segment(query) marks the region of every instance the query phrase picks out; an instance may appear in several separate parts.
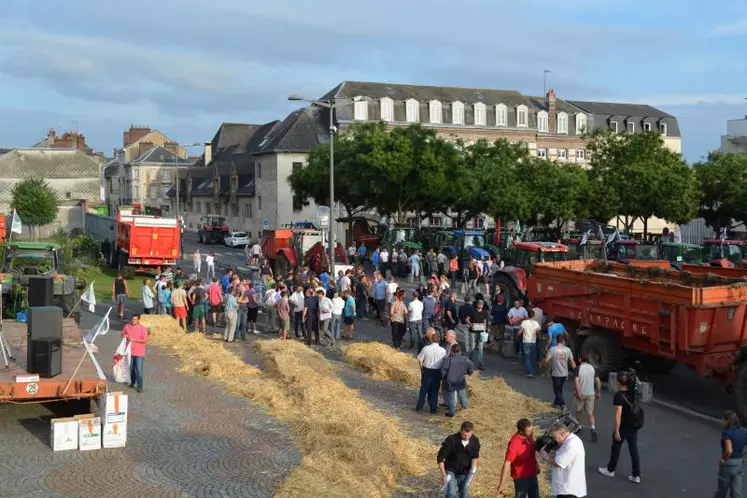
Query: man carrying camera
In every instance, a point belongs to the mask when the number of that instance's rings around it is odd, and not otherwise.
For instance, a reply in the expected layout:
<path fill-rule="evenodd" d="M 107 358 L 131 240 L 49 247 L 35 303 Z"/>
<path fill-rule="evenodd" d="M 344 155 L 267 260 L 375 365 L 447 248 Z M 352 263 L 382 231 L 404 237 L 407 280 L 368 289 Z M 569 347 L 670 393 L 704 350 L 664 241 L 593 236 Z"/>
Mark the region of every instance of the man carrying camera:
<path fill-rule="evenodd" d="M 610 458 L 607 466 L 598 468 L 599 473 L 608 477 L 614 477 L 616 468 L 623 442 L 627 441 L 632 465 L 632 474 L 627 479 L 634 483 L 640 483 L 640 460 L 637 442 L 638 438 L 638 431 L 643 425 L 643 409 L 637 405 L 633 379 L 631 373 L 621 372 L 617 379 L 619 390 L 614 396 L 613 401 L 615 409 L 614 432 Z"/>
<path fill-rule="evenodd" d="M 512 437 L 507 448 L 504 464 L 497 491 L 499 495 L 504 495 L 509 473 L 514 482 L 514 498 L 540 498 L 538 476 L 540 471 L 536 456 L 532 422 L 524 418 L 517 421 L 517 431 Z"/>
<path fill-rule="evenodd" d="M 587 496 L 587 491 L 585 471 L 585 450 L 581 439 L 570 431 L 565 424 L 557 422 L 549 429 L 548 434 L 558 446 L 554 456 L 549 455 L 548 448 L 543 448 L 539 453 L 540 457 L 552 466 L 551 477 L 551 494 L 557 498 L 581 498 Z"/>
<path fill-rule="evenodd" d="M 437 461 L 440 469 L 442 485 L 445 490 L 445 498 L 468 498 L 468 489 L 474 478 L 479 460 L 480 444 L 479 439 L 473 435 L 473 423 L 466 421 L 461 424 L 460 432 L 451 435 L 444 440 L 437 456 Z"/>

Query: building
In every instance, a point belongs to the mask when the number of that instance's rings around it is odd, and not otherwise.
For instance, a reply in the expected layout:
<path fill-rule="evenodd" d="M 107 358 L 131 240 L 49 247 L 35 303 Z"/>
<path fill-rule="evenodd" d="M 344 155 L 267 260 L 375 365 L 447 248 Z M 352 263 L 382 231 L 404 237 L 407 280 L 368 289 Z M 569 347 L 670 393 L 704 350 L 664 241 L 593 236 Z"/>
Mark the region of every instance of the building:
<path fill-rule="evenodd" d="M 80 150 L 88 154 L 94 154 L 93 150 L 86 144 L 85 136 L 76 131 L 72 131 L 64 132 L 59 138 L 53 128 L 48 131 L 47 137 L 33 146 L 33 148 L 44 149 L 75 149 Z"/>
<path fill-rule="evenodd" d="M 12 196 L 11 191 L 16 183 L 30 176 L 44 178 L 55 192 L 60 204 L 57 220 L 51 225 L 37 232 L 36 236 L 52 236 L 58 229 L 69 230 L 82 227 L 84 204 L 101 204 L 101 176 L 104 164 L 100 156 L 88 154 L 81 148 L 40 148 L 35 146 L 31 148 L 21 148 L 13 149 L 0 156 L 0 214 L 9 212 Z"/>
<path fill-rule="evenodd" d="M 721 143 L 720 150 L 723 152 L 730 152 L 743 154 L 747 154 L 747 114 L 744 119 L 727 120 L 727 128 L 726 135 L 721 135 Z"/>

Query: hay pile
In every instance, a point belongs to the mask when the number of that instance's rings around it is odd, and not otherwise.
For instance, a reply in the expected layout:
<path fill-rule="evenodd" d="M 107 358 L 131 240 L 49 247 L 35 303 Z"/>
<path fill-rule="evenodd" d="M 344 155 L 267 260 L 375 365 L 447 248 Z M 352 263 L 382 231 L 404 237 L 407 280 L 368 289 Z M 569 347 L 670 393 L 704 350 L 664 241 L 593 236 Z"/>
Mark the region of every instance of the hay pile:
<path fill-rule="evenodd" d="M 527 396 L 513 389 L 501 377 L 483 379 L 476 373 L 468 379 L 468 392 L 470 408 L 458 412 L 457 417 L 449 418 L 440 415 L 430 419 L 439 422 L 447 429 L 444 435 L 457 432 L 462 422 L 469 419 L 475 426 L 475 434 L 480 438 L 481 446 L 480 471 L 471 491 L 470 496 L 493 496 L 499 480 L 508 441 L 516 430 L 515 424 L 521 418 L 535 419 L 539 415 L 553 411 L 550 405 Z M 418 361 L 410 355 L 376 343 L 348 345 L 343 354 L 344 361 L 359 367 L 374 377 L 401 381 L 412 387 L 420 387 L 420 370 Z M 548 473 L 543 471 L 544 478 L 540 480 L 542 497 L 550 495 L 547 479 Z M 541 429 L 536 426 L 535 433 Z M 509 488 L 513 488 L 510 481 Z"/>
<path fill-rule="evenodd" d="M 181 372 L 203 376 L 217 380 L 241 377 L 255 376 L 261 373 L 256 367 L 248 365 L 235 355 L 223 347 L 224 342 L 215 342 L 208 340 L 201 334 L 196 333 L 186 334 L 173 318 L 163 315 L 142 315 L 141 321 L 149 330 L 149 342 L 155 345 L 167 348 L 181 358 L 186 360 L 180 369 Z"/>
<path fill-rule="evenodd" d="M 362 398 L 358 392 L 348 387 L 336 377 L 334 370 L 324 357 L 298 342 L 273 340 L 256 344 L 265 365 L 265 374 L 248 379 L 208 375 L 222 383 L 229 393 L 247 398 L 266 408 L 272 415 L 289 425 L 296 446 L 303 455 L 301 463 L 291 474 L 275 496 L 282 497 L 321 496 L 333 498 L 363 497 L 380 498 L 389 496 L 400 478 L 408 475 L 423 476 L 432 466 L 437 447 L 427 441 L 410 439 L 398 426 L 396 419 L 378 411 Z M 185 342 L 185 336 L 169 317 L 150 317 L 145 326 L 150 326 L 154 344 L 168 347 L 189 366 L 197 356 L 204 363 L 219 351 L 234 355 L 200 335 L 194 334 L 194 341 Z M 194 368 L 188 367 L 187 372 L 198 374 Z M 210 372 L 214 371 L 214 361 L 210 366 Z"/>

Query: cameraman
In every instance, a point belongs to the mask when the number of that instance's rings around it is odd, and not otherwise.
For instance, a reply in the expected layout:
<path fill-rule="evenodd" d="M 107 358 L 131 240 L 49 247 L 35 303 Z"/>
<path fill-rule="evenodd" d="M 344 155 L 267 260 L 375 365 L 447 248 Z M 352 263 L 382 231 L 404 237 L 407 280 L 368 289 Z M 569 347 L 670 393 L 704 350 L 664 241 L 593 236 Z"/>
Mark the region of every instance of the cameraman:
<path fill-rule="evenodd" d="M 581 498 L 587 496 L 587 491 L 585 471 L 585 450 L 581 438 L 571 433 L 567 427 L 561 423 L 556 423 L 549 429 L 548 434 L 559 446 L 553 458 L 545 449 L 539 452 L 539 456 L 552 466 L 551 477 L 551 494 L 557 498 Z"/>
<path fill-rule="evenodd" d="M 614 432 L 610 458 L 607 466 L 598 468 L 599 473 L 608 477 L 614 477 L 616 468 L 623 442 L 627 441 L 632 465 L 632 474 L 627 479 L 634 483 L 640 483 L 640 460 L 638 448 L 638 431 L 642 424 L 643 420 L 638 420 L 634 408 L 639 409 L 636 404 L 635 386 L 630 374 L 622 371 L 617 378 L 619 390 L 614 396 L 613 401 L 615 409 Z"/>
<path fill-rule="evenodd" d="M 534 448 L 535 444 L 532 434 L 533 430 L 532 422 L 524 418 L 517 421 L 517 431 L 512 437 L 507 448 L 505 460 L 498 487 L 498 495 L 504 495 L 506 485 L 509 472 L 514 482 L 515 498 L 540 498 L 538 476 L 540 471 Z"/>

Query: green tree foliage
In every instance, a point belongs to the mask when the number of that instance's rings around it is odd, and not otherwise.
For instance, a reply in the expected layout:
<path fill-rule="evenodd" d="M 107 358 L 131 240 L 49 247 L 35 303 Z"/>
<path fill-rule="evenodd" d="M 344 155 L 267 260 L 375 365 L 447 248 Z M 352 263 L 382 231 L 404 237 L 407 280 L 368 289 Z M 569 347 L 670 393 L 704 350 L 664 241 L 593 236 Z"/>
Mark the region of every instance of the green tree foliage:
<path fill-rule="evenodd" d="M 589 214 L 589 191 L 590 187 L 587 172 L 578 165 L 570 164 L 556 163 L 537 158 L 530 158 L 523 167 L 530 194 L 533 201 L 530 205 L 530 211 L 526 220 L 533 224 L 538 223 L 545 226 L 553 224 L 560 235 L 569 220 L 586 218 Z"/>
<path fill-rule="evenodd" d="M 59 202 L 55 193 L 43 178 L 33 177 L 29 177 L 13 185 L 11 193 L 11 208 L 16 210 L 25 225 L 40 226 L 48 224 L 54 221 L 57 217 L 59 206 Z"/>
<path fill-rule="evenodd" d="M 707 225 L 716 230 L 723 227 L 732 228 L 733 221 L 747 223 L 747 156 L 738 154 L 714 151 L 708 155 L 707 161 L 696 163 L 693 167 L 702 196 L 700 200 L 699 216 L 703 217 Z"/>

